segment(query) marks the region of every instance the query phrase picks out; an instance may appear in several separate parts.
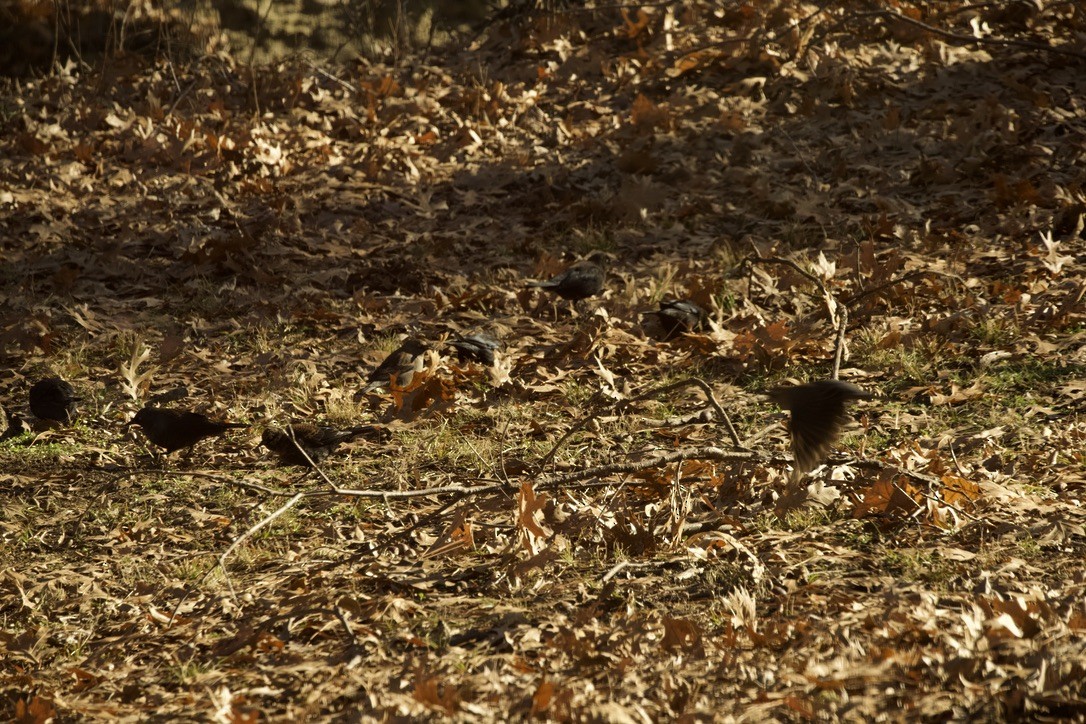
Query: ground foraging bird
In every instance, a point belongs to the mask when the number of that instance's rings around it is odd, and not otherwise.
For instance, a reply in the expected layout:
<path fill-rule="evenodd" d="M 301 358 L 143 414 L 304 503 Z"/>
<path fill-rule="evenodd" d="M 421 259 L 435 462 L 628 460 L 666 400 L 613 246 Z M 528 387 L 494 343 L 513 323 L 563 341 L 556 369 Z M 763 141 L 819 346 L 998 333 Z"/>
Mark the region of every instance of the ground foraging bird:
<path fill-rule="evenodd" d="M 795 466 L 795 475 L 799 476 L 818 466 L 824 459 L 839 436 L 842 425 L 847 421 L 846 411 L 848 404 L 855 400 L 869 398 L 873 395 L 852 384 L 835 380 L 823 380 L 807 384 L 776 388 L 768 391 L 767 396 L 783 408 L 790 411 L 790 429 Z"/>
<path fill-rule="evenodd" d="M 459 361 L 464 362 L 470 360 L 489 366 L 494 364 L 495 352 L 500 349 L 501 343 L 492 337 L 483 333 L 476 333 L 463 337 L 457 337 L 450 340 L 446 343 L 455 350 Z"/>
<path fill-rule="evenodd" d="M 425 354 L 428 350 L 427 345 L 417 338 L 409 337 L 398 348 L 391 353 L 368 376 L 367 385 L 363 390 L 364 394 L 388 386 L 392 378 L 396 379 L 396 384 L 403 388 L 409 385 L 415 374 L 423 369 L 425 362 Z"/>
<path fill-rule="evenodd" d="M 364 426 L 342 431 L 331 427 L 307 423 L 293 423 L 286 429 L 270 427 L 262 433 L 261 443 L 278 457 L 281 464 L 292 465 L 310 466 L 310 462 L 319 463 L 330 455 L 342 443 L 362 436 L 382 433 L 380 428 L 373 426 Z M 305 451 L 309 459 L 300 451 L 299 446 Z"/>
<path fill-rule="evenodd" d="M 543 281 L 529 282 L 526 286 L 544 289 L 552 292 L 564 299 L 576 302 L 597 295 L 603 290 L 606 274 L 604 269 L 599 263 L 602 259 L 602 254 L 594 254 L 589 260 L 576 263 L 554 277 Z"/>
<path fill-rule="evenodd" d="M 705 310 L 695 303 L 687 300 L 660 301 L 659 309 L 641 313 L 647 316 L 655 316 L 659 325 L 665 334 L 665 340 L 679 334 L 696 331 L 702 327 L 708 315 Z"/>
<path fill-rule="evenodd" d="M 202 414 L 195 412 L 147 406 L 138 411 L 126 427 L 139 425 L 148 439 L 157 446 L 164 448 L 167 454 L 194 445 L 204 438 L 221 435 L 230 429 L 246 428 L 246 424 L 214 421 Z"/>
<path fill-rule="evenodd" d="M 41 419 L 67 423 L 74 417 L 77 408 L 77 404 L 81 399 L 69 383 L 57 377 L 43 379 L 34 384 L 29 391 L 29 405 L 32 412 L 35 416 Z"/>

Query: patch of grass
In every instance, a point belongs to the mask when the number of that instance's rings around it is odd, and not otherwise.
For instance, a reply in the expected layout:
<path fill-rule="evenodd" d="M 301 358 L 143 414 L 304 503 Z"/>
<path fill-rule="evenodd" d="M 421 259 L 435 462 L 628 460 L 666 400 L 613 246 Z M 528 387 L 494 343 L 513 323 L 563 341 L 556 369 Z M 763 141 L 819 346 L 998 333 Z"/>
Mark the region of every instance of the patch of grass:
<path fill-rule="evenodd" d="M 876 530 L 869 521 L 850 519 L 839 521 L 834 530 L 835 535 L 839 537 L 843 545 L 856 550 L 865 552 L 870 550 L 877 544 L 879 539 Z"/>
<path fill-rule="evenodd" d="M 1086 373 L 1086 366 L 1073 364 L 1067 365 L 1057 360 L 1047 359 L 1029 358 L 1010 362 L 994 365 L 985 372 L 984 380 L 989 390 L 1003 392 L 1022 389 L 1029 390 L 1048 387 L 1062 380 L 1080 377 Z"/>
<path fill-rule="evenodd" d="M 593 385 L 577 380 L 566 380 L 563 389 L 564 401 L 570 407 L 577 410 L 583 409 L 586 403 L 593 399 L 597 391 Z"/>
<path fill-rule="evenodd" d="M 47 462 L 54 462 L 74 456 L 82 450 L 82 446 L 70 442 L 42 443 L 31 445 L 25 445 L 26 441 L 33 439 L 33 433 L 26 433 L 0 445 L 0 462 L 19 466 L 40 464 Z"/>
<path fill-rule="evenodd" d="M 763 532 L 780 531 L 800 532 L 810 530 L 830 524 L 836 519 L 829 509 L 816 506 L 807 506 L 786 513 L 783 518 L 772 511 L 766 511 L 757 516 L 753 522 L 755 529 Z"/>
<path fill-rule="evenodd" d="M 946 560 L 932 551 L 912 549 L 888 550 L 883 556 L 883 564 L 893 575 L 907 581 L 918 582 L 930 586 L 935 590 L 946 590 L 948 584 L 958 574 L 954 562 Z"/>
<path fill-rule="evenodd" d="M 1044 550 L 1038 541 L 1031 536 L 1022 538 L 1017 541 L 1017 552 L 1019 556 L 1026 560 L 1035 560 L 1044 557 Z"/>
<path fill-rule="evenodd" d="M 871 338 L 862 332 L 853 348 L 855 365 L 869 369 L 881 369 L 890 371 L 890 391 L 928 382 L 933 379 L 935 370 L 949 367 L 947 357 L 943 354 L 944 346 L 942 342 L 931 337 L 918 339 L 913 346 L 897 345 L 886 348 L 878 348 L 871 345 Z"/>
<path fill-rule="evenodd" d="M 998 348 L 1014 344 L 1021 336 L 1021 328 L 1015 320 L 1008 318 L 989 317 L 978 321 L 969 331 L 970 336 L 982 345 Z"/>
<path fill-rule="evenodd" d="M 215 671 L 215 667 L 211 663 L 198 661 L 193 659 L 183 662 L 177 661 L 171 666 L 167 668 L 166 673 L 168 677 L 174 681 L 177 685 L 187 686 L 195 684 L 203 677 Z"/>
<path fill-rule="evenodd" d="M 714 302 L 719 309 L 726 315 L 730 313 L 738 307 L 740 303 L 739 298 L 734 291 L 724 285 L 720 291 L 712 296 Z"/>

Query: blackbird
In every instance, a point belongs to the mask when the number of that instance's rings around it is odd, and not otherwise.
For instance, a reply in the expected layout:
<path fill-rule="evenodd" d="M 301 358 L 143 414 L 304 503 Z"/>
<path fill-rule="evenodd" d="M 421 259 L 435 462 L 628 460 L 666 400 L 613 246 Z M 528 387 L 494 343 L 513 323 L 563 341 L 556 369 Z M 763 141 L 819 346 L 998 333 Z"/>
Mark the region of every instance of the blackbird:
<path fill-rule="evenodd" d="M 660 301 L 659 309 L 641 313 L 647 316 L 655 316 L 661 328 L 665 332 L 665 341 L 678 334 L 695 331 L 702 327 L 707 317 L 706 311 L 694 302 L 687 300 Z"/>
<path fill-rule="evenodd" d="M 144 406 L 125 427 L 140 425 L 148 439 L 154 444 L 165 449 L 167 454 L 193 445 L 207 437 L 222 435 L 226 430 L 248 427 L 244 424 L 213 421 L 203 414 L 195 412 Z"/>
<path fill-rule="evenodd" d="M 280 462 L 285 465 L 311 466 L 309 462 L 296 446 L 295 441 L 304 449 L 313 462 L 319 462 L 328 457 L 342 443 L 369 434 L 379 433 L 381 429 L 373 426 L 364 426 L 342 431 L 329 427 L 306 423 L 295 423 L 290 426 L 295 436 L 292 441 L 289 430 L 274 428 L 266 428 L 262 434 L 261 443 L 278 457 Z"/>
<path fill-rule="evenodd" d="M 70 421 L 76 412 L 77 404 L 81 399 L 69 383 L 59 378 L 54 377 L 42 379 L 32 386 L 29 392 L 29 403 L 31 411 L 37 418 L 65 423 Z"/>
<path fill-rule="evenodd" d="M 603 258 L 599 255 L 593 255 L 592 260 L 579 262 L 571 266 L 559 274 L 545 281 L 529 282 L 526 286 L 540 288 L 551 291 L 564 299 L 576 302 L 599 294 L 603 289 L 605 278 L 605 270 L 596 262 Z"/>
<path fill-rule="evenodd" d="M 800 475 L 816 467 L 822 462 L 839 436 L 842 425 L 847 421 L 846 408 L 849 403 L 858 399 L 866 399 L 874 396 L 854 385 L 836 380 L 823 380 L 803 385 L 775 388 L 767 393 L 768 397 L 785 409 L 790 410 L 790 428 L 796 475 Z"/>
<path fill-rule="evenodd" d="M 471 360 L 490 366 L 494 364 L 496 351 L 501 348 L 501 343 L 492 337 L 481 332 L 464 337 L 459 337 L 449 340 L 448 345 L 455 349 L 460 362 Z"/>
<path fill-rule="evenodd" d="M 425 354 L 428 350 L 427 345 L 415 337 L 409 337 L 402 342 L 401 346 L 388 355 L 369 375 L 367 379 L 368 383 L 362 392 L 367 393 L 388 386 L 391 378 L 395 377 L 398 385 L 402 387 L 409 385 L 416 372 L 421 371 L 425 363 Z"/>
<path fill-rule="evenodd" d="M 6 411 L 1 405 L 0 407 L 0 442 L 17 437 L 31 430 L 30 425 L 17 414 Z"/>

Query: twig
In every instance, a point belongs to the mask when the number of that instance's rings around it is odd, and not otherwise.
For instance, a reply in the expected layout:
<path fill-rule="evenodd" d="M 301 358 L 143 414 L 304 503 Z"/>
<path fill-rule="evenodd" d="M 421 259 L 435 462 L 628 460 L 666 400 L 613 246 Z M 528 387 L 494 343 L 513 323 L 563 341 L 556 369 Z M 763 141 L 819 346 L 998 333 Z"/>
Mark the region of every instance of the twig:
<path fill-rule="evenodd" d="M 951 273 L 928 269 L 914 270 L 877 286 L 864 290 L 853 295 L 844 300 L 844 305 L 853 306 L 857 302 L 866 297 L 880 292 L 893 286 L 922 277 L 931 275 L 945 277 L 959 282 L 964 285 L 964 282 L 959 275 Z"/>
<path fill-rule="evenodd" d="M 283 506 L 261 520 L 242 534 L 221 554 L 213 565 L 209 567 L 199 579 L 197 584 L 202 584 L 216 568 L 221 568 L 232 595 L 237 596 L 226 567 L 225 562 L 229 555 L 253 535 L 285 513 L 304 497 L 308 497 L 306 493 L 300 492 L 291 497 Z M 188 599 L 189 591 L 178 600 L 170 616 L 170 626 L 172 626 L 183 603 Z"/>
<path fill-rule="evenodd" d="M 290 441 L 295 448 L 304 458 L 309 464 L 311 468 L 330 488 L 335 489 L 335 485 L 311 457 L 306 449 L 297 441 L 292 423 L 288 424 L 286 430 Z"/>
<path fill-rule="evenodd" d="M 942 485 L 942 481 L 937 478 L 917 472 L 907 470 L 898 466 L 875 460 L 862 460 L 856 462 L 855 466 L 862 469 L 887 470 L 923 483 L 932 488 Z M 916 494 L 927 499 L 949 508 L 974 522 L 985 523 L 983 519 L 971 514 L 948 502 L 917 489 Z M 908 496 L 908 492 L 900 491 Z"/>
<path fill-rule="evenodd" d="M 756 263 L 784 265 L 790 267 L 817 286 L 821 291 L 831 325 L 837 327 L 837 311 L 838 303 L 828 289 L 823 280 L 800 266 L 794 260 L 778 257 L 760 257 L 752 255 L 744 259 L 743 264 L 752 264 Z"/>
<path fill-rule="evenodd" d="M 1060 47 L 1020 40 L 999 38 L 980 38 L 972 36 L 956 34 L 933 26 L 892 11 L 880 10 L 853 14 L 843 19 L 845 23 L 855 18 L 872 17 L 886 17 L 926 31 L 945 39 L 964 44 L 1016 47 L 1064 55 L 1082 59 L 1086 59 L 1086 53 L 1064 49 Z"/>
<path fill-rule="evenodd" d="M 310 69 L 325 78 L 338 84 L 355 95 L 361 95 L 361 90 L 357 87 L 350 83 L 341 79 L 316 65 L 312 62 L 307 60 L 306 62 Z"/>
<path fill-rule="evenodd" d="M 388 490 L 335 488 L 330 491 L 312 491 L 302 494 L 306 497 L 323 497 L 334 494 L 355 497 L 389 500 L 398 500 L 422 497 L 434 497 L 446 495 L 475 495 L 488 492 L 508 489 L 503 483 L 465 487 L 456 485 L 413 490 L 393 491 Z"/>
<path fill-rule="evenodd" d="M 649 459 L 637 462 L 609 464 L 574 471 L 567 473 L 540 477 L 536 490 L 543 490 L 567 486 L 577 481 L 616 474 L 624 474 L 636 472 L 690 459 L 701 459 L 723 461 L 737 461 L 763 459 L 760 454 L 747 450 L 727 450 L 715 447 L 704 447 L 679 450 L 655 456 Z"/>
<path fill-rule="evenodd" d="M 198 471 L 184 470 L 171 470 L 155 468 L 138 468 L 121 472 L 112 477 L 111 482 L 147 473 L 163 476 L 183 478 L 188 477 L 203 479 L 253 490 L 277 497 L 286 497 L 293 494 L 290 492 L 278 490 L 244 480 L 239 480 L 215 474 Z"/>
<path fill-rule="evenodd" d="M 739 449 L 743 449 L 742 443 L 734 426 L 708 384 L 699 378 L 691 377 L 665 386 L 654 388 L 634 397 L 619 402 L 613 407 L 622 408 L 637 402 L 652 398 L 664 393 L 690 386 L 698 387 L 705 395 L 708 402 L 723 421 L 734 446 Z M 566 441 L 574 434 L 602 415 L 604 410 L 595 410 L 575 424 L 561 437 L 536 466 L 537 472 L 543 470 L 553 459 L 557 452 Z"/>
<path fill-rule="evenodd" d="M 837 333 L 835 341 L 833 365 L 831 375 L 831 379 L 838 380 L 841 365 L 847 354 L 846 329 L 847 331 L 848 313 L 847 308 L 842 305 L 839 308 L 839 315 Z"/>
<path fill-rule="evenodd" d="M 225 575 L 226 571 L 225 562 L 229 555 L 253 535 L 286 513 L 307 495 L 303 492 L 299 492 L 292 497 L 275 511 L 251 527 L 235 540 L 218 559 L 218 564 L 223 570 Z"/>
<path fill-rule="evenodd" d="M 630 561 L 621 561 L 614 566 L 602 577 L 601 582 L 606 583 L 624 569 L 630 566 Z"/>
<path fill-rule="evenodd" d="M 836 300 L 823 280 L 815 275 L 799 266 L 795 261 L 787 258 L 773 257 L 764 258 L 751 255 L 744 259 L 744 264 L 765 263 L 784 265 L 793 269 L 818 286 L 822 293 L 830 324 L 835 327 L 836 331 L 831 379 L 837 380 L 842 362 L 848 358 L 847 342 L 846 338 L 848 314 L 846 307 Z"/>

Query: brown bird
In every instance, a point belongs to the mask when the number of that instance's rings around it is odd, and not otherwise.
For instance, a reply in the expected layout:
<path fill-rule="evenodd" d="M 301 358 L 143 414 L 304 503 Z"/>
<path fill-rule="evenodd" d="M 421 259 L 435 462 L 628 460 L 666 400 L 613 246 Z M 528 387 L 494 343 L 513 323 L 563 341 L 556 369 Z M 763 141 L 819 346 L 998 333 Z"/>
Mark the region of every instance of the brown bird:
<path fill-rule="evenodd" d="M 147 438 L 154 444 L 165 449 L 167 454 L 193 445 L 207 437 L 222 435 L 226 430 L 248 427 L 244 424 L 214 421 L 202 414 L 195 412 L 147 406 L 138 411 L 126 427 L 137 425 L 141 426 Z"/>
<path fill-rule="evenodd" d="M 597 295 L 603 290 L 606 274 L 600 263 L 604 258 L 602 254 L 596 253 L 591 256 L 589 260 L 576 263 L 554 277 L 543 281 L 529 282 L 526 286 L 544 289 L 552 292 L 564 299 L 576 302 Z"/>
<path fill-rule="evenodd" d="M 415 337 L 407 337 L 400 346 L 386 357 L 377 368 L 370 373 L 367 379 L 368 383 L 362 393 L 367 393 L 388 386 L 391 378 L 395 377 L 397 384 L 402 387 L 409 385 L 415 374 L 423 369 L 425 362 L 425 354 L 428 350 L 427 345 Z"/>
<path fill-rule="evenodd" d="M 57 377 L 42 379 L 32 386 L 29 392 L 29 406 L 34 415 L 41 419 L 68 423 L 74 416 L 77 408 L 77 404 L 81 399 L 69 383 Z"/>
<path fill-rule="evenodd" d="M 702 327 L 708 315 L 703 308 L 689 300 L 660 301 L 659 309 L 641 313 L 647 316 L 655 316 L 660 327 L 665 334 L 665 341 L 676 335 L 689 332 L 695 331 Z"/>
<path fill-rule="evenodd" d="M 816 467 L 823 461 L 838 438 L 842 426 L 847 420 L 846 407 L 854 400 L 872 398 L 872 394 L 854 385 L 836 380 L 823 380 L 803 385 L 776 388 L 766 392 L 767 396 L 783 408 L 790 411 L 790 429 L 795 466 L 795 475 L 798 476 Z"/>
<path fill-rule="evenodd" d="M 342 431 L 329 427 L 306 423 L 294 423 L 289 426 L 295 435 L 292 441 L 289 429 L 265 428 L 260 443 L 277 455 L 283 465 L 292 465 L 311 466 L 306 457 L 299 451 L 298 446 L 305 450 L 311 460 L 318 463 L 328 457 L 342 443 L 366 435 L 380 435 L 383 429 L 373 426 L 364 426 Z"/>

